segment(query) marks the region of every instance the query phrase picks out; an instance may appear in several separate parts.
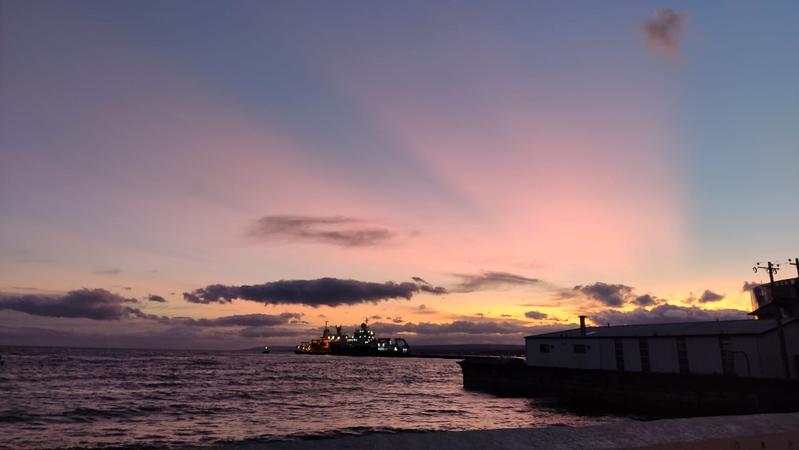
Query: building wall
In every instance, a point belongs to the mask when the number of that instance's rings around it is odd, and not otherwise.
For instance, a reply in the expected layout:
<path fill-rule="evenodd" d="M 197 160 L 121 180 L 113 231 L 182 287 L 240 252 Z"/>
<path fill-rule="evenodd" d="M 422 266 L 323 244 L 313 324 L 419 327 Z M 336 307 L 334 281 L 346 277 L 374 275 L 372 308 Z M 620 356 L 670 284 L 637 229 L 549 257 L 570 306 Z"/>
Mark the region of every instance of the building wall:
<path fill-rule="evenodd" d="M 573 337 L 563 338 L 554 337 L 545 339 L 526 339 L 527 354 L 526 365 L 546 367 L 559 367 L 581 369 L 617 370 L 615 339 L 609 338 Z M 783 370 L 777 330 L 760 335 L 741 335 L 729 336 L 729 344 L 726 348 L 731 352 L 735 377 L 783 378 Z M 724 370 L 719 336 L 685 337 L 689 373 L 704 375 L 723 375 Z M 649 350 L 650 371 L 656 373 L 680 373 L 678 345 L 678 338 L 669 336 L 651 336 L 646 338 Z M 621 339 L 624 358 L 624 371 L 642 372 L 640 344 L 639 337 L 625 337 Z M 789 357 L 789 366 L 792 378 L 796 378 L 799 367 L 799 322 L 792 322 L 784 327 Z M 585 345 L 585 354 L 574 352 L 574 345 Z M 552 346 L 549 353 L 540 352 L 540 344 Z"/>
<path fill-rule="evenodd" d="M 614 343 L 612 339 L 597 339 L 598 342 L 597 347 L 599 348 L 600 356 L 600 369 L 607 370 L 616 370 L 616 364 Z"/>
<path fill-rule="evenodd" d="M 603 350 L 600 346 L 600 340 L 588 338 L 570 339 L 556 338 L 558 339 L 526 339 L 527 364 L 545 367 L 560 367 L 584 369 L 602 369 Z M 575 344 L 585 346 L 585 353 L 575 353 L 574 348 Z M 540 352 L 541 345 L 550 346 L 550 352 Z"/>
<path fill-rule="evenodd" d="M 722 368 L 721 353 L 718 335 L 717 336 L 690 337 L 686 338 L 688 358 L 690 373 L 694 374 L 715 375 L 720 375 L 723 373 Z M 674 346 L 676 347 L 676 337 Z"/>
<path fill-rule="evenodd" d="M 749 336 L 731 336 L 731 346 L 733 351 L 734 371 L 736 376 L 749 377 L 764 377 L 762 359 L 759 351 L 758 338 L 753 338 Z"/>
<path fill-rule="evenodd" d="M 781 349 L 778 332 L 776 330 L 760 336 L 757 343 L 760 359 L 760 363 L 759 372 L 763 374 L 761 376 L 770 378 L 783 377 L 784 373 L 782 366 L 782 360 Z M 799 323 L 795 322 L 788 323 L 783 328 L 786 340 L 786 345 L 788 356 L 788 366 L 791 378 L 797 379 L 797 357 L 799 357 Z"/>
<path fill-rule="evenodd" d="M 789 364 L 791 371 L 791 377 L 794 379 L 799 379 L 799 323 L 793 322 L 786 326 L 784 330 L 786 337 L 789 360 Z"/>
<path fill-rule="evenodd" d="M 663 337 L 665 338 L 648 338 L 650 353 L 650 367 L 652 372 L 661 373 L 679 373 L 678 355 L 677 350 L 676 339 Z"/>
<path fill-rule="evenodd" d="M 638 338 L 623 338 L 622 341 L 623 345 L 624 363 L 625 371 L 629 371 L 640 372 L 641 370 L 640 351 L 638 342 Z"/>

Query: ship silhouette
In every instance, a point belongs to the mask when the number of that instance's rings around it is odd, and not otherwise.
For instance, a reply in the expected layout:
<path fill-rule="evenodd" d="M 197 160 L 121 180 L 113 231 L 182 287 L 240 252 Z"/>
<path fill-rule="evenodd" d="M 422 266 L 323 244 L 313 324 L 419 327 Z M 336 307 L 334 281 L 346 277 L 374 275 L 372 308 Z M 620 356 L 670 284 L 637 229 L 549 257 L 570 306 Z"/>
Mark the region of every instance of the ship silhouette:
<path fill-rule="evenodd" d="M 324 354 L 350 356 L 388 356 L 393 357 L 410 355 L 410 347 L 405 339 L 397 337 L 391 338 L 376 337 L 374 332 L 368 325 L 368 318 L 354 331 L 353 336 L 342 334 L 342 326 L 336 326 L 336 333 L 332 335 L 326 321 L 322 336 L 309 342 L 302 342 L 295 349 L 295 354 Z"/>

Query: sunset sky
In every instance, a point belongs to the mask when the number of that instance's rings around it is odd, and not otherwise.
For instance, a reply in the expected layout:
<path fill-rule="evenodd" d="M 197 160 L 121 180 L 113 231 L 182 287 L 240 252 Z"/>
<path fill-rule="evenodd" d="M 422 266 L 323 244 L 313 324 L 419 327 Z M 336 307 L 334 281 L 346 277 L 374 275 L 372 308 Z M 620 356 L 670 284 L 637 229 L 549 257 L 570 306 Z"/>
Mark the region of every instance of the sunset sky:
<path fill-rule="evenodd" d="M 745 283 L 768 281 L 767 275 L 750 269 L 756 261 L 781 261 L 780 278 L 797 275 L 786 259 L 799 256 L 799 31 L 799 2 L 525 2 L 86 1 L 0 1 L 0 344 L 207 348 L 289 345 L 317 336 L 326 320 L 350 330 L 367 316 L 379 335 L 404 335 L 411 343 L 520 343 L 523 335 L 573 326 L 582 313 L 596 324 L 741 318 L 752 309 Z"/>

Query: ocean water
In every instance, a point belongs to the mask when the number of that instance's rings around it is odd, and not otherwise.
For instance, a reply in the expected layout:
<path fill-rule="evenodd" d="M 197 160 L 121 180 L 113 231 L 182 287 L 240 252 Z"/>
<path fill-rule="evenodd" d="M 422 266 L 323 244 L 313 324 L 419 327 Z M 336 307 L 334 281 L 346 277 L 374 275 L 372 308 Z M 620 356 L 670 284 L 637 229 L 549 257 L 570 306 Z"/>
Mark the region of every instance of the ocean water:
<path fill-rule="evenodd" d="M 122 447 L 165 447 L 206 446 L 227 442 L 262 440 L 309 439 L 380 432 L 395 433 L 411 431 L 464 430 L 521 427 L 582 426 L 631 419 L 615 416 L 588 416 L 550 406 L 544 401 L 519 398 L 504 398 L 463 390 L 460 366 L 448 359 L 341 357 L 271 353 L 218 352 L 0 347 L 3 363 L 0 367 L 0 447 L 17 448 Z"/>

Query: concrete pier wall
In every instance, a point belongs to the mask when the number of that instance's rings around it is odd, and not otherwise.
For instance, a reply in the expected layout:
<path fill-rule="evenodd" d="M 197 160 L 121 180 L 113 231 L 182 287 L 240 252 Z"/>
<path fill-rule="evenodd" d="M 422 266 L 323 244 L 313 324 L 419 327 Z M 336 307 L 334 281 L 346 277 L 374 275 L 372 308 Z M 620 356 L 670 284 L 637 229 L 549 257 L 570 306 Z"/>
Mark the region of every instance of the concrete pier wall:
<path fill-rule="evenodd" d="M 508 359 L 467 359 L 460 362 L 465 388 L 500 394 L 536 397 L 558 397 L 572 401 L 593 403 L 597 406 L 620 409 L 661 416 L 693 416 L 723 414 L 749 414 L 759 412 L 778 412 L 799 411 L 799 383 L 785 380 L 756 380 L 732 377 L 670 374 L 651 374 L 597 370 L 585 370 L 526 366 L 522 360 Z"/>

